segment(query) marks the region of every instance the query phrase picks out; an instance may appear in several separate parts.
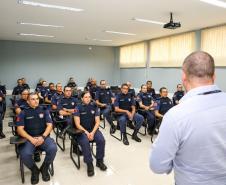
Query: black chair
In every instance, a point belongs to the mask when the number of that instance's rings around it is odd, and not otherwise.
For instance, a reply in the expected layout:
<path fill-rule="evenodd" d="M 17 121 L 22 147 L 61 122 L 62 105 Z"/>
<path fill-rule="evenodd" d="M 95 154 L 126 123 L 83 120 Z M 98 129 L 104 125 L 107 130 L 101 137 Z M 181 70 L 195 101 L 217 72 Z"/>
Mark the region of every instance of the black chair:
<path fill-rule="evenodd" d="M 15 150 L 17 158 L 19 158 L 20 166 L 20 168 L 21 180 L 23 184 L 25 181 L 24 166 L 23 162 L 20 157 L 19 154 L 19 153 L 18 149 L 19 145 L 23 144 L 27 141 L 26 139 L 19 136 L 12 136 L 14 137 L 10 137 L 10 144 L 14 144 L 15 146 Z M 49 167 L 49 172 L 52 177 L 54 174 L 54 167 L 52 162 Z M 40 152 L 41 154 L 42 151 L 38 149 L 37 148 L 38 152 Z"/>

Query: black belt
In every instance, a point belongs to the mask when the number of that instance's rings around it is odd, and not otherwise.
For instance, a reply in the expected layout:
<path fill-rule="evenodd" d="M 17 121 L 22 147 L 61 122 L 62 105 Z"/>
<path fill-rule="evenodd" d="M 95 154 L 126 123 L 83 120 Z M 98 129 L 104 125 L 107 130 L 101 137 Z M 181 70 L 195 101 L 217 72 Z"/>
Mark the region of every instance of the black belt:
<path fill-rule="evenodd" d="M 223 92 L 220 90 L 214 90 L 212 91 L 208 91 L 203 93 L 197 94 L 200 95 L 206 95 L 218 93 Z"/>

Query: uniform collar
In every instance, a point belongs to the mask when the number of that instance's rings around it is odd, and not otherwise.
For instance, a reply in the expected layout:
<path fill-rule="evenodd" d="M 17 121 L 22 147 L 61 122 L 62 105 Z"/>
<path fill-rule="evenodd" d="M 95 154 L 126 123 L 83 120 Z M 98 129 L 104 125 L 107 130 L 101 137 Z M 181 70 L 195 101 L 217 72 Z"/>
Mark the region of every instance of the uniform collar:
<path fill-rule="evenodd" d="M 208 86 L 203 86 L 192 89 L 185 94 L 180 101 L 181 102 L 182 102 L 190 98 L 199 94 L 207 92 L 216 90 L 220 90 L 218 86 L 216 85 L 206 85 Z"/>

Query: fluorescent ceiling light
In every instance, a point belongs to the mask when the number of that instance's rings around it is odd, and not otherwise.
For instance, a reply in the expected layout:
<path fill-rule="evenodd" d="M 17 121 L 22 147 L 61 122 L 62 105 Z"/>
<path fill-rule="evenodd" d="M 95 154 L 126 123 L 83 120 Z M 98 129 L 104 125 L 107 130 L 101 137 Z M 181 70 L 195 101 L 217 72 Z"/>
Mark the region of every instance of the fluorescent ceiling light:
<path fill-rule="evenodd" d="M 149 20 L 145 19 L 137 18 L 133 18 L 132 20 L 140 22 L 150 23 L 155 24 L 163 25 L 166 24 L 162 22 Z"/>
<path fill-rule="evenodd" d="M 18 33 L 18 35 L 23 36 L 32 36 L 41 37 L 45 37 L 52 38 L 56 36 L 48 35 L 35 34 L 25 33 Z"/>
<path fill-rule="evenodd" d="M 37 26 L 44 27 L 49 27 L 58 28 L 62 28 L 65 26 L 53 25 L 42 24 L 32 23 L 18 22 L 18 24 L 25 25 Z"/>
<path fill-rule="evenodd" d="M 121 32 L 113 31 L 109 31 L 107 30 L 104 32 L 114 34 L 127 35 L 133 36 L 137 34 L 131 33 Z"/>
<path fill-rule="evenodd" d="M 111 42 L 112 40 L 105 39 L 101 39 L 93 38 L 93 39 L 86 37 L 85 40 L 90 40 L 104 42 Z"/>
<path fill-rule="evenodd" d="M 20 0 L 18 0 L 18 3 L 25 5 L 29 5 L 39 7 L 48 8 L 59 9 L 64 10 L 73 11 L 77 12 L 84 11 L 83 9 L 74 8 L 70 7 L 55 5 L 41 3 L 32 1 Z"/>
<path fill-rule="evenodd" d="M 199 1 L 203 2 L 216 6 L 224 8 L 226 8 L 226 2 L 225 2 L 218 0 L 201 0 Z"/>

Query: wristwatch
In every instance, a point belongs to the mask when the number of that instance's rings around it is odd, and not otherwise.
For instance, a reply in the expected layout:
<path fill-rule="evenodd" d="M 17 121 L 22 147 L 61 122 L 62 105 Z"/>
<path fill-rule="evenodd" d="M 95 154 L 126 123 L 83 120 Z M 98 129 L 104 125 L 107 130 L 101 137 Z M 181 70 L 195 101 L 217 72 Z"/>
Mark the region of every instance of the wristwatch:
<path fill-rule="evenodd" d="M 43 140 L 47 139 L 46 138 L 46 136 L 42 135 Z"/>

